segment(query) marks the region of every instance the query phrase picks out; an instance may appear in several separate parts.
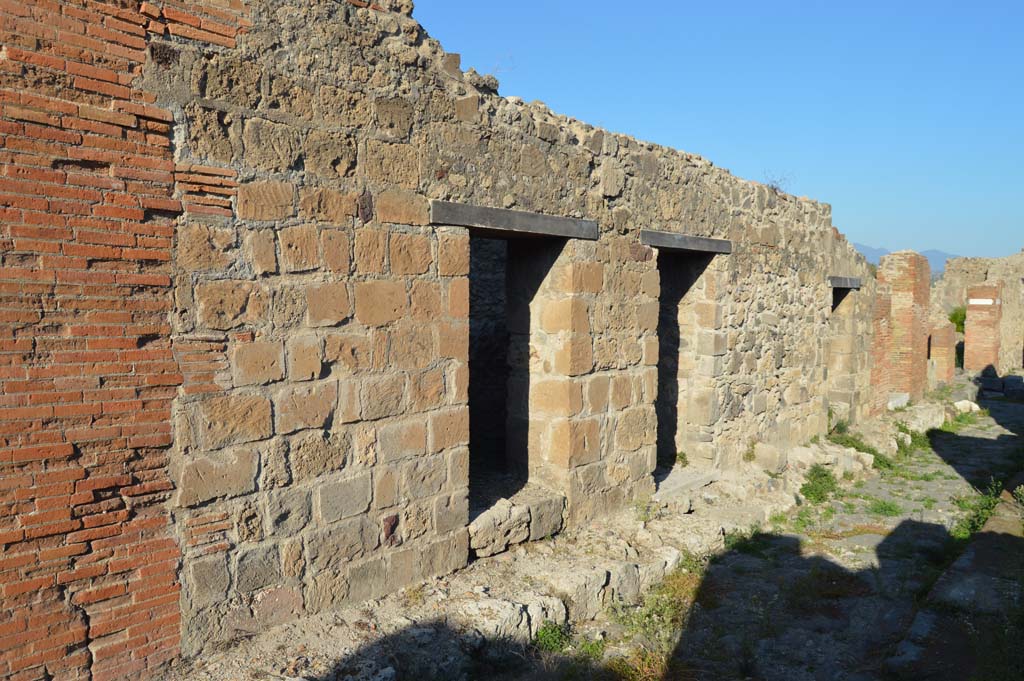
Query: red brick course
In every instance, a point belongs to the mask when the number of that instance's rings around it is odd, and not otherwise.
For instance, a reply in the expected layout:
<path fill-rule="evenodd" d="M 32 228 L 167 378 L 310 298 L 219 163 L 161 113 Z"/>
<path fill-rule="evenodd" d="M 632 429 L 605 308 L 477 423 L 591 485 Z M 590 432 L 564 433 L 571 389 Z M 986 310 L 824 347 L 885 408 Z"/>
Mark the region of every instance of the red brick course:
<path fill-rule="evenodd" d="M 929 330 L 930 280 L 930 270 L 927 259 L 919 254 L 909 251 L 902 251 L 883 257 L 879 269 L 879 282 L 889 286 L 891 293 L 891 334 L 889 391 L 909 394 L 911 400 L 920 400 L 926 391 L 928 379 L 927 348 Z"/>
<path fill-rule="evenodd" d="M 933 326 L 930 337 L 930 358 L 935 369 L 935 380 L 940 384 L 949 383 L 953 380 L 956 366 L 956 355 L 957 335 L 955 326 L 951 322 L 945 321 Z"/>
<path fill-rule="evenodd" d="M 965 352 L 964 367 L 967 371 L 980 372 L 990 368 L 997 369 L 999 365 L 1001 323 L 1002 317 L 1002 287 L 998 285 L 981 285 L 968 288 L 967 315 L 965 325 Z"/>

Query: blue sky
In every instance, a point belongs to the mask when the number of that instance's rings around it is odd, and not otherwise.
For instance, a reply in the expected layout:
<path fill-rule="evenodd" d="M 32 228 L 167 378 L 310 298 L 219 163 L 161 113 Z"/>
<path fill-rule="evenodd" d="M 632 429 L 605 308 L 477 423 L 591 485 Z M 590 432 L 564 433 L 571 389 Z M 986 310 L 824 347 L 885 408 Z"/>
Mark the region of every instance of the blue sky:
<path fill-rule="evenodd" d="M 417 0 L 415 16 L 448 51 L 462 53 L 463 65 L 499 77 L 502 95 L 545 101 L 553 110 L 620 132 L 699 154 L 745 179 L 781 179 L 785 190 L 833 204 L 833 222 L 852 240 L 876 247 L 938 249 L 961 255 L 1000 256 L 1024 249 L 1024 2 L 787 2 L 680 2 L 628 3 L 604 0 Z"/>

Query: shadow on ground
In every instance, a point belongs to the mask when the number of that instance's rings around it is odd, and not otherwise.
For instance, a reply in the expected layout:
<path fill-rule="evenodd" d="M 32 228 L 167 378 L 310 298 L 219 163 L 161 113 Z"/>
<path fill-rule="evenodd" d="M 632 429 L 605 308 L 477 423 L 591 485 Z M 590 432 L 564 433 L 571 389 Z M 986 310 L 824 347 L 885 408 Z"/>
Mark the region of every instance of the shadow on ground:
<path fill-rule="evenodd" d="M 699 568 L 674 573 L 637 608 L 624 610 L 609 627 L 632 642 L 616 660 L 614 649 L 600 661 L 601 643 L 548 644 L 547 649 L 458 631 L 444 621 L 419 623 L 366 645 L 316 681 L 363 679 L 385 680 L 626 679 L 645 681 L 752 679 L 771 681 L 866 681 L 891 678 L 995 681 L 1023 678 L 1024 660 L 1024 609 L 978 615 L 969 607 L 973 593 L 956 583 L 942 586 L 969 605 L 955 618 L 961 625 L 929 662 L 891 664 L 920 625 L 919 611 L 940 606 L 932 600 L 953 562 L 962 563 L 968 541 L 942 525 L 905 518 L 896 526 L 802 537 L 758 532 L 729 541 L 729 550 Z M 1021 466 L 1024 404 L 985 403 L 995 421 L 1014 434 L 991 439 L 934 431 L 929 439 L 938 456 L 981 492 L 991 480 Z M 831 560 L 820 541 L 841 541 L 858 567 L 851 570 Z M 1020 538 L 999 534 L 989 543 L 1002 555 L 1024 556 Z M 976 537 L 967 552 L 984 551 L 986 536 Z"/>

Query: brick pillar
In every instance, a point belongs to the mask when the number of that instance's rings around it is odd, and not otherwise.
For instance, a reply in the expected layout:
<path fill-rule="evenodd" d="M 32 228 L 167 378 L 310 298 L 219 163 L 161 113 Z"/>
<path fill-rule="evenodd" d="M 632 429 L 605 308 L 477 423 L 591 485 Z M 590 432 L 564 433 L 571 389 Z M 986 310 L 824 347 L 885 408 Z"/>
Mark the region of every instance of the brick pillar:
<path fill-rule="evenodd" d="M 965 353 L 964 366 L 966 371 L 981 372 L 990 367 L 994 370 L 998 367 L 1000 348 L 1000 326 L 1002 318 L 1002 284 L 986 284 L 968 288 L 967 315 L 965 326 Z"/>
<path fill-rule="evenodd" d="M 912 251 L 901 251 L 882 258 L 879 270 L 879 280 L 891 288 L 891 322 L 892 342 L 890 355 L 891 363 L 891 392 L 908 394 L 911 400 L 918 400 L 923 397 L 927 387 L 927 347 L 929 326 L 928 321 L 930 301 L 930 268 L 925 257 Z"/>
<path fill-rule="evenodd" d="M 951 382 L 955 374 L 957 334 L 955 327 L 951 322 L 941 321 L 934 325 L 931 332 L 931 345 L 930 360 L 934 368 L 934 375 L 937 383 L 944 384 Z"/>
<path fill-rule="evenodd" d="M 872 330 L 872 344 L 871 353 L 872 367 L 870 381 L 872 389 L 870 412 L 873 416 L 885 411 L 891 389 L 891 344 L 892 340 L 891 317 L 891 292 L 887 286 L 879 285 L 875 297 Z"/>

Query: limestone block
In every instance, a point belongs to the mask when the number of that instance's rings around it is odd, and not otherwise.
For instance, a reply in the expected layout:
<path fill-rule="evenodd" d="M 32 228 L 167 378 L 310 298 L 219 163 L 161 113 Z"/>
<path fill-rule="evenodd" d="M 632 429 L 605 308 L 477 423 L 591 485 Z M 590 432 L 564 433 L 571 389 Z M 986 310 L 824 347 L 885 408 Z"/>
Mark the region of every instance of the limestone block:
<path fill-rule="evenodd" d="M 357 516 L 337 523 L 325 529 L 309 532 L 306 537 L 306 546 L 309 565 L 314 573 L 344 566 L 350 561 L 377 547 L 377 531 L 365 516 Z"/>
<path fill-rule="evenodd" d="M 414 501 L 428 498 L 441 492 L 445 484 L 447 473 L 447 461 L 445 457 L 436 455 L 428 457 L 421 457 L 405 464 L 402 471 L 401 488 L 405 498 Z"/>
<path fill-rule="evenodd" d="M 372 367 L 371 359 L 372 353 L 369 339 L 363 335 L 344 333 L 332 333 L 325 336 L 324 357 L 327 362 L 336 363 L 343 367 L 343 373 L 353 374 L 368 369 Z"/>
<path fill-rule="evenodd" d="M 291 438 L 289 449 L 289 462 L 293 478 L 298 482 L 314 478 L 322 475 L 341 470 L 345 467 L 350 448 L 350 441 L 319 432 L 310 432 Z"/>
<path fill-rule="evenodd" d="M 331 523 L 363 513 L 369 508 L 371 497 L 371 479 L 368 471 L 346 479 L 325 483 L 318 487 L 315 493 L 318 522 Z"/>
<path fill-rule="evenodd" d="M 236 588 L 241 592 L 253 591 L 280 582 L 281 578 L 281 572 L 278 548 L 275 544 L 246 550 L 239 553 L 236 575 Z"/>
<path fill-rule="evenodd" d="M 692 392 L 691 397 L 687 403 L 686 408 L 687 421 L 699 425 L 708 426 L 712 425 L 718 420 L 720 413 L 720 408 L 717 396 L 713 389 L 699 389 Z M 755 402 L 762 396 L 755 396 Z"/>
<path fill-rule="evenodd" d="M 980 411 L 982 409 L 977 404 L 969 400 L 961 400 L 954 403 L 954 408 L 961 414 L 972 413 Z"/>
<path fill-rule="evenodd" d="M 569 617 L 574 621 L 585 621 L 594 619 L 604 608 L 602 597 L 603 591 L 609 582 L 609 572 L 602 568 L 576 570 L 554 570 L 545 578 L 552 593 L 564 594 Z"/>
<path fill-rule="evenodd" d="M 313 385 L 287 388 L 280 391 L 275 399 L 275 414 L 277 433 L 284 434 L 311 428 L 324 428 L 329 421 L 337 403 L 337 382 L 325 382 Z"/>
<path fill-rule="evenodd" d="M 242 343 L 234 346 L 231 355 L 231 363 L 233 383 L 237 386 L 254 385 L 260 385 L 280 380 L 284 377 L 284 364 L 281 343 L 269 341 L 257 341 L 250 343 Z"/>
<path fill-rule="evenodd" d="M 779 473 L 785 469 L 787 460 L 785 451 L 776 446 L 760 442 L 755 444 L 754 451 L 755 463 L 758 468 L 774 473 Z"/>
<path fill-rule="evenodd" d="M 387 231 L 382 229 L 362 228 L 355 231 L 355 264 L 357 273 L 383 273 L 384 267 L 387 239 Z"/>
<path fill-rule="evenodd" d="M 449 411 L 431 413 L 429 418 L 430 440 L 429 451 L 433 453 L 440 452 L 449 448 L 462 445 L 467 445 L 469 440 L 469 410 L 465 406 Z"/>
<path fill-rule="evenodd" d="M 626 451 L 635 451 L 644 445 L 654 444 L 656 437 L 656 421 L 653 407 L 634 407 L 624 411 L 617 420 L 615 428 L 615 442 L 617 447 Z"/>
<path fill-rule="evenodd" d="M 530 537 L 530 514 L 527 506 L 516 506 L 506 499 L 500 499 L 496 504 L 473 520 L 469 527 L 470 547 L 479 558 L 505 552 L 509 546 L 525 542 Z"/>
<path fill-rule="evenodd" d="M 206 449 L 218 449 L 228 445 L 255 441 L 269 437 L 273 431 L 271 420 L 270 403 L 265 397 L 254 395 L 236 395 L 232 394 L 206 397 L 195 405 L 194 410 L 193 426 L 199 444 Z"/>
<path fill-rule="evenodd" d="M 307 315 L 307 322 L 310 326 L 319 327 L 336 325 L 348 318 L 351 314 L 351 304 L 346 283 L 343 281 L 313 285 L 309 285 L 306 289 Z"/>
<path fill-rule="evenodd" d="M 273 231 L 268 229 L 246 231 L 243 241 L 243 250 L 245 257 L 252 267 L 255 274 L 260 275 L 278 272 L 275 237 Z"/>
<path fill-rule="evenodd" d="M 437 282 L 420 280 L 415 280 L 412 286 L 410 297 L 411 301 L 411 313 L 413 318 L 419 321 L 431 321 L 436 319 L 442 314 L 440 286 Z"/>
<path fill-rule="evenodd" d="M 488 640 L 504 640 L 525 643 L 531 640 L 530 622 L 526 606 L 506 600 L 491 598 L 476 599 L 459 604 L 460 618 L 475 629 Z"/>
<path fill-rule="evenodd" d="M 466 527 L 468 523 L 468 494 L 463 491 L 449 496 L 445 495 L 439 496 L 434 503 L 434 528 L 437 533 L 446 533 Z"/>
<path fill-rule="evenodd" d="M 362 417 L 366 420 L 373 420 L 401 414 L 405 403 L 406 385 L 404 376 L 400 374 L 384 375 L 365 379 L 362 383 L 361 390 Z"/>
<path fill-rule="evenodd" d="M 321 342 L 318 336 L 310 334 L 289 337 L 286 344 L 289 379 L 293 381 L 307 381 L 320 378 L 322 370 L 322 357 Z"/>
<path fill-rule="evenodd" d="M 304 614 L 301 590 L 291 587 L 277 586 L 259 592 L 255 595 L 252 605 L 252 609 L 255 620 L 262 628 L 269 628 L 292 621 Z"/>
<path fill-rule="evenodd" d="M 551 426 L 551 438 L 548 458 L 554 465 L 564 468 L 569 468 L 597 461 L 600 457 L 600 421 L 594 418 L 585 420 L 573 419 L 562 419 L 553 422 Z"/>
<path fill-rule="evenodd" d="M 319 232 L 324 264 L 332 272 L 347 274 L 351 271 L 351 255 L 350 251 L 351 243 L 347 232 L 339 229 L 323 229 Z"/>
<path fill-rule="evenodd" d="M 305 528 L 311 517 L 309 492 L 299 486 L 272 491 L 266 498 L 266 512 L 268 533 L 277 536 L 293 536 Z"/>
<path fill-rule="evenodd" d="M 384 556 L 379 556 L 354 565 L 350 566 L 348 578 L 349 584 L 349 599 L 354 602 L 359 602 L 377 598 L 391 589 L 387 583 L 387 571 Z"/>
<path fill-rule="evenodd" d="M 341 226 L 349 224 L 351 220 L 357 213 L 357 194 L 324 188 L 303 188 L 300 198 L 299 214 L 303 217 Z"/>
<path fill-rule="evenodd" d="M 201 326 L 212 329 L 223 330 L 261 321 L 265 318 L 268 304 L 268 297 L 265 291 L 255 282 L 231 280 L 204 281 L 196 286 L 195 295 L 198 308 L 198 321 Z"/>
<path fill-rule="evenodd" d="M 438 241 L 439 254 L 438 259 L 438 273 L 442 276 L 463 276 L 469 274 L 469 237 L 461 234 L 440 234 Z"/>
<path fill-rule="evenodd" d="M 470 303 L 469 282 L 467 278 L 452 279 L 448 284 L 448 316 L 454 319 L 468 319 L 469 313 Z"/>
<path fill-rule="evenodd" d="M 602 195 L 607 198 L 614 198 L 619 196 L 624 190 L 626 181 L 626 176 L 624 171 L 617 161 L 611 159 L 607 159 L 601 164 L 599 187 Z"/>
<path fill-rule="evenodd" d="M 426 447 L 426 428 L 421 418 L 409 421 L 392 424 L 379 428 L 377 432 L 379 460 L 383 463 L 388 463 L 424 454 Z"/>
<path fill-rule="evenodd" d="M 187 576 L 185 581 L 186 593 L 189 601 L 195 608 L 199 609 L 214 605 L 222 601 L 226 595 L 230 582 L 226 556 L 222 553 L 190 560 L 187 564 Z"/>
<path fill-rule="evenodd" d="M 295 215 L 295 187 L 292 183 L 277 181 L 263 181 L 244 184 L 238 188 L 237 205 L 237 213 L 239 218 L 245 220 L 268 221 L 281 220 Z"/>
<path fill-rule="evenodd" d="M 300 131 L 292 127 L 261 119 L 249 119 L 245 124 L 243 135 L 244 155 L 243 160 L 250 167 L 271 172 L 291 169 L 296 165 L 301 155 Z"/>
<path fill-rule="evenodd" d="M 535 541 L 551 537 L 562 529 L 564 520 L 565 498 L 559 495 L 540 495 L 530 501 L 530 526 L 529 541 Z"/>
<path fill-rule="evenodd" d="M 380 193 L 376 200 L 376 211 L 379 222 L 404 225 L 426 225 L 430 223 L 429 212 L 429 203 L 425 196 L 411 192 L 398 189 L 390 189 Z"/>
<path fill-rule="evenodd" d="M 258 467 L 258 457 L 253 449 L 239 449 L 227 454 L 219 454 L 191 459 L 184 464 L 177 485 L 178 490 L 177 503 L 183 507 L 193 506 L 220 497 L 235 497 L 255 491 L 256 478 Z"/>
<path fill-rule="evenodd" d="M 372 139 L 366 142 L 365 153 L 360 159 L 360 165 L 370 181 L 383 186 L 397 185 L 406 189 L 415 189 L 419 183 L 419 158 L 416 148 L 409 144 L 394 144 Z"/>
<path fill-rule="evenodd" d="M 532 413 L 541 413 L 553 416 L 572 416 L 580 412 L 582 405 L 582 389 L 579 382 L 571 379 L 550 379 L 539 381 L 530 386 L 529 397 L 529 408 Z"/>
<path fill-rule="evenodd" d="M 314 128 L 307 133 L 303 141 L 304 167 L 306 171 L 324 178 L 335 178 L 347 176 L 354 170 L 356 163 L 356 148 L 352 139 L 344 135 L 325 131 Z"/>
<path fill-rule="evenodd" d="M 235 245 L 235 235 L 233 230 L 225 228 L 218 228 L 202 224 L 185 224 L 178 227 L 175 263 L 185 271 L 220 270 L 226 268 L 233 259 L 228 251 Z"/>
<path fill-rule="evenodd" d="M 942 404 L 928 403 L 923 403 L 908 407 L 905 411 L 898 415 L 898 419 L 905 424 L 908 429 L 914 432 L 926 433 L 930 430 L 938 428 L 944 424 L 946 419 L 945 408 Z"/>
<path fill-rule="evenodd" d="M 593 369 L 594 361 L 592 342 L 589 335 L 575 334 L 559 344 L 555 352 L 555 372 L 569 376 L 577 376 L 589 373 Z"/>
<path fill-rule="evenodd" d="M 281 252 L 280 256 L 281 264 L 285 272 L 297 272 L 306 271 L 318 268 L 320 264 L 319 247 L 316 227 L 310 225 L 303 225 L 284 228 L 279 233 L 280 248 Z"/>
<path fill-rule="evenodd" d="M 381 326 L 397 320 L 408 313 L 409 302 L 405 283 L 400 281 L 371 281 L 356 283 L 355 300 L 356 317 L 359 322 L 371 326 Z"/>
<path fill-rule="evenodd" d="M 571 297 L 547 301 L 543 303 L 541 310 L 541 329 L 547 333 L 572 332 L 583 334 L 590 334 L 588 303 L 580 298 Z"/>
<path fill-rule="evenodd" d="M 430 249 L 430 239 L 423 235 L 409 235 L 403 232 L 391 231 L 389 250 L 391 258 L 391 272 L 395 274 L 422 274 L 428 270 L 433 259 Z"/>

